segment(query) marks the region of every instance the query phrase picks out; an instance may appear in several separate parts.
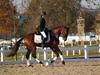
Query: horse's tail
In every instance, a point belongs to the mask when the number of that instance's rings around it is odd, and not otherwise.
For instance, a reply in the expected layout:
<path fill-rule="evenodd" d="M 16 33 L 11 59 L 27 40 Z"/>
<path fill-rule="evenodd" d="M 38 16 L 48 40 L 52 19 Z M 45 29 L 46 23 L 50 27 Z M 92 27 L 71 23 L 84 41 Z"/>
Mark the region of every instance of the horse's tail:
<path fill-rule="evenodd" d="M 12 56 L 16 55 L 16 54 L 18 50 L 22 40 L 24 39 L 22 38 L 20 38 L 11 49 L 11 50 L 8 55 L 8 56 Z"/>

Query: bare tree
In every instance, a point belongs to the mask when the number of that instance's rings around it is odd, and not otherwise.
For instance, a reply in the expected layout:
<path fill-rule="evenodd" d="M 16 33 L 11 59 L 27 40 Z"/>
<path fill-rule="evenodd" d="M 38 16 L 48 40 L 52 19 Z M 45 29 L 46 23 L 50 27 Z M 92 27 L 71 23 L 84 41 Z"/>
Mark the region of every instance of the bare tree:
<path fill-rule="evenodd" d="M 0 0 L 0 34 L 7 36 L 9 36 L 9 33 L 10 35 L 13 31 L 13 18 L 12 9 L 10 5 L 9 0 Z"/>

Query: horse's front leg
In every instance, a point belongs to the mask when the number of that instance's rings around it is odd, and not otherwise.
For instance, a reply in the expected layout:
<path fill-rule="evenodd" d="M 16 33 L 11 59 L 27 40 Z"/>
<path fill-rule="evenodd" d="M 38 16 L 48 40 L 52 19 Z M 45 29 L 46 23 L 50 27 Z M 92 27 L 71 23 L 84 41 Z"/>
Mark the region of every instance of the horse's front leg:
<path fill-rule="evenodd" d="M 60 60 L 61 58 L 62 64 L 66 65 L 65 64 L 65 60 L 64 62 L 63 54 L 59 48 L 58 46 L 57 49 L 57 50 L 59 54 Z"/>
<path fill-rule="evenodd" d="M 59 56 L 58 51 L 57 53 L 56 48 L 52 47 L 51 46 L 52 51 L 57 55 L 51 60 L 51 65 Z"/>
<path fill-rule="evenodd" d="M 65 63 L 62 52 L 60 51 L 59 47 L 53 47 L 55 48 L 51 48 L 56 55 L 53 59 L 52 61 L 51 59 L 51 63 L 53 63 L 59 56 L 62 62 L 62 64 L 66 65 L 65 64 Z"/>
<path fill-rule="evenodd" d="M 65 66 L 65 62 L 63 57 L 60 53 L 59 56 L 61 60 L 63 65 L 64 64 Z"/>

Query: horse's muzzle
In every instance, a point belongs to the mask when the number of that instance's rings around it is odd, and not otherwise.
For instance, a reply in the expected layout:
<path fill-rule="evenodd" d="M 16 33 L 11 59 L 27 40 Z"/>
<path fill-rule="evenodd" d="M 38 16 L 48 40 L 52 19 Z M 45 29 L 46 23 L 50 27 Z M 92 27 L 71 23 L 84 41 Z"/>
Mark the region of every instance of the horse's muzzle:
<path fill-rule="evenodd" d="M 66 39 L 68 38 L 63 38 L 64 41 L 68 40 Z"/>

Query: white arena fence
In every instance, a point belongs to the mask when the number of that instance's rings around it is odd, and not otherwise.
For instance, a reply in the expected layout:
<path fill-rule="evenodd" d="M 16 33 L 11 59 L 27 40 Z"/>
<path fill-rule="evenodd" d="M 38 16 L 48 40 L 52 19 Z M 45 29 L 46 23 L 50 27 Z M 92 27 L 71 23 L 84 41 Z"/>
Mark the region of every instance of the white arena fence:
<path fill-rule="evenodd" d="M 78 49 L 80 55 L 80 50 L 83 50 L 84 52 L 84 59 L 88 59 L 89 56 L 88 53 L 89 50 L 98 50 L 99 54 L 100 52 L 100 45 L 98 46 L 89 46 L 85 45 L 82 47 L 59 47 L 61 51 L 66 51 L 66 55 L 68 56 L 68 51 L 72 51 L 71 50 L 73 51 L 73 55 L 75 55 L 75 51 L 77 51 Z M 44 54 L 44 61 L 48 60 L 48 52 L 51 52 L 51 56 L 53 59 L 54 54 L 50 48 L 45 48 L 43 49 L 39 47 L 37 49 L 37 54 L 39 54 L 39 52 L 43 52 Z M 9 48 L 7 51 L 7 48 L 3 47 L 1 47 L 0 50 L 0 61 L 3 62 L 4 62 L 4 54 L 8 52 L 9 52 Z M 20 47 L 18 51 L 19 52 L 25 52 L 28 51 L 24 49 L 26 48 Z M 21 58 L 23 62 L 24 56 L 25 55 L 20 56 L 23 58 Z M 30 54 L 30 59 L 31 61 L 32 57 Z"/>

